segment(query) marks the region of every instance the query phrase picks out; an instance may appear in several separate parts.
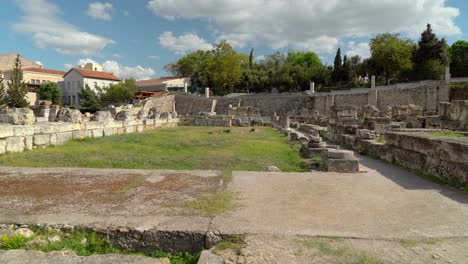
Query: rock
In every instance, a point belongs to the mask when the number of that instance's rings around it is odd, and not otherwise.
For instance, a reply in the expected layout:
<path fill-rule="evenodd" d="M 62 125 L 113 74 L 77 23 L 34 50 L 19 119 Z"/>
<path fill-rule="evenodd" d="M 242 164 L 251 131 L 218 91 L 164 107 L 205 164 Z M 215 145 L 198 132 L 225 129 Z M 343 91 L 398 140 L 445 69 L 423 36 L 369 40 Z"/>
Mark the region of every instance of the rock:
<path fill-rule="evenodd" d="M 134 119 L 132 113 L 129 111 L 127 111 L 123 110 L 119 112 L 115 115 L 115 119 L 119 121 L 127 121 L 132 120 Z"/>
<path fill-rule="evenodd" d="M 62 249 L 64 250 L 57 251 L 53 251 L 49 253 L 50 255 L 61 256 L 77 256 L 76 252 L 70 249 Z"/>
<path fill-rule="evenodd" d="M 32 110 L 28 108 L 4 108 L 0 110 L 0 123 L 4 123 L 16 125 L 33 125 L 36 119 L 33 110 Z"/>
<path fill-rule="evenodd" d="M 113 119 L 112 115 L 110 111 L 97 111 L 91 119 L 91 121 L 97 121 L 106 124 L 110 123 Z"/>
<path fill-rule="evenodd" d="M 205 236 L 205 248 L 210 248 L 216 245 L 220 242 L 222 241 L 222 237 L 218 234 L 212 231 L 208 231 Z"/>
<path fill-rule="evenodd" d="M 361 139 L 368 140 L 372 140 L 376 138 L 376 136 L 375 132 L 372 131 L 367 129 L 357 129 L 356 132 L 356 137 Z"/>
<path fill-rule="evenodd" d="M 27 245 L 30 246 L 43 246 L 47 245 L 47 241 L 42 237 L 35 237 L 35 238 L 27 242 Z"/>
<path fill-rule="evenodd" d="M 28 228 L 20 228 L 14 231 L 15 236 L 16 235 L 20 235 L 26 238 L 28 238 L 34 235 L 34 232 Z"/>
<path fill-rule="evenodd" d="M 76 109 L 72 109 L 65 108 L 61 109 L 60 109 L 57 115 L 56 121 L 59 122 L 64 122 L 81 123 L 82 119 L 82 115 L 80 111 Z"/>
<path fill-rule="evenodd" d="M 216 255 L 211 252 L 207 250 L 203 250 L 197 263 L 198 264 L 221 264 L 225 263 L 223 258 L 220 256 Z"/>
<path fill-rule="evenodd" d="M 49 242 L 60 242 L 62 240 L 60 236 L 56 235 L 54 235 L 48 238 Z"/>
<path fill-rule="evenodd" d="M 268 166 L 264 168 L 263 171 L 266 172 L 281 172 L 281 171 L 278 167 L 274 166 Z"/>
<path fill-rule="evenodd" d="M 168 112 L 162 112 L 160 115 L 160 119 L 171 119 L 171 114 Z"/>

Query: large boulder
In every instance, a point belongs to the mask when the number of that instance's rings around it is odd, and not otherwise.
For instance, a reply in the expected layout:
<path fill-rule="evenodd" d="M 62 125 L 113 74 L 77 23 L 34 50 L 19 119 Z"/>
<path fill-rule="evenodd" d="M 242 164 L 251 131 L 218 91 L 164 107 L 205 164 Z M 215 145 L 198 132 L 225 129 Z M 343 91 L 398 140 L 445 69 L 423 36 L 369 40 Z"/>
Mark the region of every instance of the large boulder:
<path fill-rule="evenodd" d="M 96 121 L 107 124 L 113 120 L 113 119 L 112 115 L 110 111 L 97 111 L 92 118 L 91 121 Z"/>
<path fill-rule="evenodd" d="M 35 121 L 36 119 L 33 110 L 32 110 L 28 108 L 4 108 L 0 110 L 0 123 L 6 123 L 16 125 L 32 125 Z"/>
<path fill-rule="evenodd" d="M 82 115 L 80 111 L 75 109 L 63 108 L 58 111 L 58 112 L 56 120 L 58 122 L 64 122 L 81 123 L 82 119 Z"/>

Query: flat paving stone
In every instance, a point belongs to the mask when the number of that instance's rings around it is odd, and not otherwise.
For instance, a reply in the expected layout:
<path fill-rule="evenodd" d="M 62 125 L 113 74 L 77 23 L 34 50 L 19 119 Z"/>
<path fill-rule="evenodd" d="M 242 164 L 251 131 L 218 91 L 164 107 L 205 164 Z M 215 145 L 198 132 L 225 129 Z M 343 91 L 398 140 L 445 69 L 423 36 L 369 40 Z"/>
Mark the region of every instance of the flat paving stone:
<path fill-rule="evenodd" d="M 185 204 L 207 194 L 217 192 L 223 188 L 222 177 L 215 171 L 126 170 L 112 169 L 81 169 L 65 168 L 51 169 L 29 168 L 0 168 L 0 219 L 0 223 L 43 224 L 99 225 L 158 228 L 160 230 L 171 230 L 204 231 L 208 229 L 210 219 L 196 214 Z"/>
<path fill-rule="evenodd" d="M 238 193 L 241 205 L 238 210 L 214 218 L 213 225 L 216 229 L 226 233 L 269 234 L 287 234 L 292 235 L 353 237 L 366 238 L 409 238 L 432 237 L 468 237 L 468 194 L 458 189 L 433 183 L 405 170 L 390 164 L 364 157 L 359 156 L 361 172 L 344 174 L 323 172 L 291 173 L 234 172 L 232 183 L 228 186 L 228 190 Z"/>
<path fill-rule="evenodd" d="M 152 258 L 140 256 L 113 254 L 82 256 L 65 256 L 60 254 L 60 252 L 54 252 L 46 253 L 38 251 L 26 250 L 11 250 L 7 251 L 0 251 L 0 263 L 5 264 L 82 264 L 134 264 L 170 264 L 169 258 Z"/>

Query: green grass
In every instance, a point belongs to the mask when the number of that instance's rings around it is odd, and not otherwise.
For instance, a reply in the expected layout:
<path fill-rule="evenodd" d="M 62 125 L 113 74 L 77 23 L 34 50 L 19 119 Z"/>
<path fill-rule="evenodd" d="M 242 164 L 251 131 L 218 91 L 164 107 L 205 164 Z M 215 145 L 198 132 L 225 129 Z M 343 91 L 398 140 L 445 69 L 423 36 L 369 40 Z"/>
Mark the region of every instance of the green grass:
<path fill-rule="evenodd" d="M 464 137 L 464 134 L 452 131 L 447 131 L 445 132 L 432 132 L 431 135 L 435 137 L 446 137 L 459 138 Z"/>
<path fill-rule="evenodd" d="M 5 235 L 0 238 L 0 249 L 5 250 L 19 249 L 36 250 L 46 252 L 65 250 L 72 250 L 79 256 L 87 256 L 95 254 L 133 254 L 156 258 L 169 258 L 171 263 L 172 264 L 195 264 L 198 262 L 199 254 L 191 254 L 186 252 L 176 253 L 169 253 L 161 251 L 138 253 L 140 252 L 128 252 L 115 248 L 104 238 L 93 232 L 87 232 L 78 230 L 70 233 L 64 233 L 54 230 L 35 229 L 35 235 L 29 238 L 19 235 L 10 236 Z M 37 237 L 43 238 L 46 244 L 30 244 L 26 243 Z M 60 236 L 60 241 L 50 241 L 49 238 L 53 236 Z"/>
<path fill-rule="evenodd" d="M 249 133 L 250 128 L 230 128 L 231 133 L 223 133 L 224 128 L 216 127 L 178 127 L 162 129 L 141 133 L 136 133 L 98 138 L 89 138 L 71 141 L 61 146 L 50 147 L 21 153 L 11 153 L 0 156 L 0 166 L 41 167 L 74 167 L 148 169 L 170 169 L 181 170 L 210 169 L 231 171 L 236 170 L 260 171 L 266 166 L 275 165 L 285 172 L 298 171 L 306 171 L 306 165 L 298 153 L 288 145 L 288 138 L 271 128 L 256 127 L 256 133 Z"/>
<path fill-rule="evenodd" d="M 186 203 L 186 207 L 193 209 L 201 213 L 206 216 L 212 217 L 217 215 L 234 209 L 238 207 L 238 205 L 235 201 L 238 195 L 238 194 L 233 192 L 227 191 L 221 191 L 214 193 L 205 195 L 193 201 Z"/>
<path fill-rule="evenodd" d="M 384 144 L 386 141 L 385 142 L 385 137 L 383 136 L 379 136 L 374 140 L 378 143 Z"/>
<path fill-rule="evenodd" d="M 303 247 L 316 250 L 314 256 L 327 256 L 332 257 L 345 263 L 366 264 L 382 264 L 382 261 L 373 256 L 371 256 L 363 252 L 357 251 L 346 246 L 340 244 L 340 239 L 321 239 L 317 240 L 302 240 L 301 242 Z"/>
<path fill-rule="evenodd" d="M 417 246 L 421 244 L 432 245 L 433 245 L 438 243 L 442 241 L 439 239 L 433 238 L 430 238 L 426 239 L 416 240 L 406 239 L 402 239 L 399 241 L 402 246 L 409 248 Z"/>
<path fill-rule="evenodd" d="M 245 247 L 246 243 L 244 241 L 241 237 L 229 237 L 231 238 L 224 239 L 214 247 L 213 251 L 214 253 L 218 253 L 222 251 L 227 250 L 229 249 L 234 251 L 237 254 L 241 254 L 241 250 Z"/>

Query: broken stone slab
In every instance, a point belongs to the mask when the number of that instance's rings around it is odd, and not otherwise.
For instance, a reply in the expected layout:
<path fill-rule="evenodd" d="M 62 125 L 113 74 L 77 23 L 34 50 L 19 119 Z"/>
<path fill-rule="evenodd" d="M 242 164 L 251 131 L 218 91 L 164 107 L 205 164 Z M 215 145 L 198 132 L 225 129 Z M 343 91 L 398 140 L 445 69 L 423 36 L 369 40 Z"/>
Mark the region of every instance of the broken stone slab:
<path fill-rule="evenodd" d="M 202 251 L 199 259 L 197 263 L 198 264 L 223 264 L 225 263 L 223 257 L 217 255 L 208 250 L 203 250 L 205 251 Z"/>
<path fill-rule="evenodd" d="M 322 159 L 322 160 L 325 165 L 326 170 L 329 172 L 350 173 L 355 172 L 359 172 L 359 163 L 357 159 L 350 160 L 346 159 Z"/>
<path fill-rule="evenodd" d="M 36 119 L 33 110 L 32 110 L 28 108 L 2 108 L 4 109 L 0 109 L 0 123 L 5 123 L 15 125 L 32 125 L 35 121 Z"/>
<path fill-rule="evenodd" d="M 313 143 L 315 142 L 310 142 L 306 145 L 310 148 L 324 148 L 326 147 L 326 143 L 325 142 Z"/>
<path fill-rule="evenodd" d="M 327 153 L 327 157 L 331 159 L 355 159 L 354 153 L 353 151 L 345 150 L 328 149 Z"/>
<path fill-rule="evenodd" d="M 82 115 L 80 111 L 76 109 L 63 108 L 58 111 L 57 117 L 55 121 L 58 122 L 66 122 L 77 123 L 81 123 L 82 119 Z"/>
<path fill-rule="evenodd" d="M 96 121 L 100 122 L 104 124 L 107 124 L 114 120 L 113 116 L 112 118 L 112 113 L 109 111 L 97 111 L 91 119 L 91 121 Z"/>
<path fill-rule="evenodd" d="M 154 258 L 132 255 L 108 254 L 100 254 L 88 256 L 78 256 L 60 251 L 55 251 L 47 253 L 30 250 L 10 250 L 6 251 L 0 251 L 0 263 L 18 264 L 22 264 L 26 263 L 31 264 L 42 264 L 46 263 L 51 264 L 105 264 L 109 263 L 118 264 L 170 264 L 170 260 L 167 258 Z"/>

